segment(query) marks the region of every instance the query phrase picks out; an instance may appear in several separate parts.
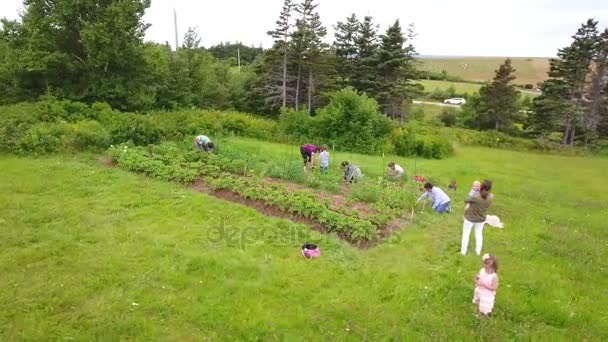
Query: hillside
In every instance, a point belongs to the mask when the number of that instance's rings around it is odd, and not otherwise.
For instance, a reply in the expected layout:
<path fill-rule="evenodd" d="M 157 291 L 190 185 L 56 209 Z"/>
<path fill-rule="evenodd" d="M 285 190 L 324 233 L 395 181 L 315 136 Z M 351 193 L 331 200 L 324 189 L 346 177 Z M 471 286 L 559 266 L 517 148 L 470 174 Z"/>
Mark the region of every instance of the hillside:
<path fill-rule="evenodd" d="M 367 180 L 350 188 L 351 196 L 376 185 L 390 159 L 405 167 L 409 175 L 419 174 L 435 178 L 441 186 L 456 178 L 461 188 L 450 194 L 454 202 L 454 214 L 439 216 L 421 208 L 410 224 L 395 232 L 391 239 L 371 249 L 362 251 L 336 237 L 311 230 L 307 225 L 263 215 L 253 207 L 227 202 L 185 186 L 144 177 L 100 164 L 95 157 L 77 156 L 22 157 L 2 156 L 0 162 L 3 172 L 2 193 L 11 194 L 0 198 L 0 265 L 4 273 L 0 281 L 1 322 L 0 337 L 2 341 L 59 339 L 66 340 L 168 340 L 185 341 L 322 339 L 339 341 L 380 340 L 563 340 L 566 333 L 570 340 L 606 340 L 605 295 L 605 201 L 601 198 L 608 190 L 603 171 L 608 165 L 605 159 L 552 156 L 479 148 L 460 148 L 456 156 L 444 161 L 332 152 L 329 179 L 339 178 L 339 160 L 353 160 L 362 168 Z M 477 319 L 471 300 L 474 276 L 481 266 L 477 255 L 459 255 L 463 203 L 471 181 L 488 177 L 495 181 L 495 202 L 491 211 L 507 223 L 504 229 L 485 228 L 483 251 L 496 254 L 500 260 L 500 283 L 494 315 L 491 319 Z M 271 164 L 279 167 L 290 161 L 300 164 L 298 147 L 228 136 L 217 142 L 254 159 L 257 170 Z M 298 247 L 306 240 L 321 245 L 322 258 L 312 261 L 303 260 Z"/>
<path fill-rule="evenodd" d="M 504 61 L 505 57 L 420 57 L 421 69 L 436 72 L 441 72 L 445 69 L 450 76 L 457 76 L 468 81 L 486 81 L 493 78 L 495 69 Z M 547 72 L 549 68 L 549 62 L 548 58 L 512 58 L 513 65 L 516 70 L 517 79 L 514 82 L 518 84 L 525 84 L 529 83 L 535 85 L 547 78 Z"/>

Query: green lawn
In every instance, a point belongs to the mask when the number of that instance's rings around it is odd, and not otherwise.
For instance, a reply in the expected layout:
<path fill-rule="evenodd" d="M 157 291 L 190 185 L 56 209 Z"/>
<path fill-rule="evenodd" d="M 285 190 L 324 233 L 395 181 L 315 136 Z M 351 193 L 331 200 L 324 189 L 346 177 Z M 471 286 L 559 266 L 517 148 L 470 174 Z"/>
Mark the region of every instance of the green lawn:
<path fill-rule="evenodd" d="M 482 85 L 476 83 L 456 82 L 445 81 L 429 80 L 419 80 L 415 82 L 423 85 L 425 89 L 425 92 L 431 92 L 437 89 L 444 90 L 450 87 L 454 87 L 456 93 L 461 94 L 467 93 L 470 94 L 477 93 Z"/>
<path fill-rule="evenodd" d="M 441 90 L 445 90 L 453 86 L 457 94 L 470 94 L 478 93 L 482 85 L 477 83 L 459 82 L 444 81 L 432 80 L 417 80 L 416 82 L 423 85 L 425 92 L 432 92 L 437 89 Z M 540 94 L 537 92 L 520 89 L 518 89 L 524 96 L 527 95 L 532 97 L 536 97 Z"/>
<path fill-rule="evenodd" d="M 457 57 L 453 58 L 420 58 L 421 66 L 422 69 L 439 73 L 445 70 L 449 75 L 461 77 L 462 79 L 470 81 L 489 81 L 494 77 L 494 73 L 501 63 L 503 63 L 506 57 Z M 534 85 L 548 78 L 547 73 L 549 69 L 549 62 L 548 58 L 535 58 L 517 57 L 512 59 L 512 64 L 516 71 L 516 78 L 514 82 L 519 85 L 530 84 Z"/>
<path fill-rule="evenodd" d="M 461 188 L 453 195 L 455 214 L 439 216 L 424 212 L 386 243 L 363 252 L 333 237 L 311 232 L 308 227 L 284 220 L 265 217 L 250 208 L 228 203 L 175 184 L 157 181 L 102 165 L 92 156 L 30 158 L 0 157 L 2 173 L 0 207 L 0 340 L 178 340 L 182 341 L 233 340 L 450 340 L 604 340 L 608 339 L 607 296 L 608 281 L 606 263 L 608 239 L 605 223 L 608 218 L 606 159 L 547 156 L 477 148 L 461 148 L 453 158 L 442 161 L 332 153 L 332 169 L 344 158 L 359 164 L 368 180 L 383 175 L 386 162 L 394 159 L 410 173 L 431 176 L 443 185 L 455 177 Z M 473 277 L 480 267 L 480 257 L 458 255 L 461 226 L 461 205 L 471 181 L 490 177 L 495 183 L 495 205 L 491 211 L 501 216 L 507 225 L 504 230 L 486 228 L 484 250 L 498 256 L 500 284 L 493 318 L 479 320 L 471 303 Z M 246 139 L 224 137 L 218 143 L 249 154 L 261 164 L 277 164 L 289 158 L 300 159 L 297 147 Z M 320 241 L 323 257 L 308 262 L 299 255 L 299 245 L 305 241 Z"/>

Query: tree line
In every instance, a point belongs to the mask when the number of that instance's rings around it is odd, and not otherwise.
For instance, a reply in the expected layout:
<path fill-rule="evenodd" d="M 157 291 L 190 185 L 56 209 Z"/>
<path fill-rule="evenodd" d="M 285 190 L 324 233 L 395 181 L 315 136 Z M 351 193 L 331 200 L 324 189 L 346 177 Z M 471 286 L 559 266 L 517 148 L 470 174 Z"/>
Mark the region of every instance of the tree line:
<path fill-rule="evenodd" d="M 275 45 L 266 53 L 263 61 L 255 71 L 259 78 L 257 89 L 272 111 L 281 108 L 306 109 L 309 114 L 316 108 L 326 102 L 329 91 L 350 87 L 377 100 L 384 114 L 390 117 L 403 119 L 405 104 L 416 88 L 410 81 L 416 78 L 415 58 L 416 52 L 412 43 L 415 35 L 411 25 L 405 34 L 398 19 L 381 35 L 371 16 L 366 16 L 361 20 L 354 14 L 335 25 L 335 35 L 333 44 L 324 43 L 328 31 L 321 22 L 319 14 L 316 10 L 318 2 L 314 0 L 302 0 L 299 4 L 292 0 L 285 0 L 274 29 L 267 33 L 275 39 Z"/>
<path fill-rule="evenodd" d="M 150 6 L 150 0 L 55 0 L 26 0 L 20 20 L 2 20 L 0 30 L 0 104 L 35 100 L 46 95 L 88 103 L 105 102 L 122 111 L 171 110 L 181 108 L 231 109 L 276 117 L 285 109 L 301 111 L 311 116 L 330 102 L 331 94 L 348 87 L 375 100 L 382 114 L 402 122 L 417 118 L 408 109 L 410 100 L 421 94 L 423 88 L 412 81 L 420 77 L 413 43 L 416 34 L 412 25 L 405 27 L 397 20 L 382 32 L 371 16 L 357 17 L 354 13 L 336 24 L 332 43 L 328 43 L 327 31 L 318 12 L 319 0 L 285 0 L 275 24 L 267 33 L 275 40 L 273 46 L 266 50 L 237 43 L 223 43 L 207 48 L 201 47 L 201 38 L 195 28 L 188 29 L 180 47 L 174 50 L 169 45 L 143 41 L 148 26 L 143 20 L 144 11 Z M 540 85 L 543 94 L 532 100 L 521 95 L 514 85 L 514 70 L 509 58 L 498 68 L 494 80 L 483 86 L 478 94 L 470 96 L 461 114 L 451 113 L 441 120 L 447 125 L 457 125 L 482 130 L 498 130 L 522 136 L 554 137 L 559 134 L 564 145 L 573 145 L 577 142 L 592 143 L 608 135 L 608 30 L 599 31 L 597 21 L 590 19 L 574 34 L 572 44 L 558 51 L 558 58 L 552 59 L 549 79 Z M 237 68 L 237 52 L 241 58 L 241 68 Z"/>

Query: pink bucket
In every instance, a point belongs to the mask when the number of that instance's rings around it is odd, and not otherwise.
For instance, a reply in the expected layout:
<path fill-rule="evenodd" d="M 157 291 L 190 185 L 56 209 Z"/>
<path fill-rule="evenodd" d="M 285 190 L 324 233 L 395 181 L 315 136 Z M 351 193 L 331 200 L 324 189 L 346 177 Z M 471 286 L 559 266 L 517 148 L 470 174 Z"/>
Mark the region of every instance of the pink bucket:
<path fill-rule="evenodd" d="M 301 252 L 304 257 L 308 259 L 318 258 L 321 254 L 320 250 L 317 245 L 311 244 L 303 244 Z"/>

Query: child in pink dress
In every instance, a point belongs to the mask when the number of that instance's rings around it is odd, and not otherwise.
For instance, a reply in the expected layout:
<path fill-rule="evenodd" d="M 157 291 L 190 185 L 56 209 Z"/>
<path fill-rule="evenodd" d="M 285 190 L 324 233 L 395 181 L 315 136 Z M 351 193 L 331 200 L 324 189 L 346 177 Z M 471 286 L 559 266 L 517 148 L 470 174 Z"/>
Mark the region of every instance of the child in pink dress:
<path fill-rule="evenodd" d="M 491 314 L 494 304 L 496 294 L 496 290 L 498 286 L 498 277 L 497 272 L 498 266 L 496 258 L 486 253 L 483 257 L 483 267 L 475 278 L 475 282 L 476 286 L 474 292 L 473 303 L 478 305 L 480 314 L 487 316 Z"/>

